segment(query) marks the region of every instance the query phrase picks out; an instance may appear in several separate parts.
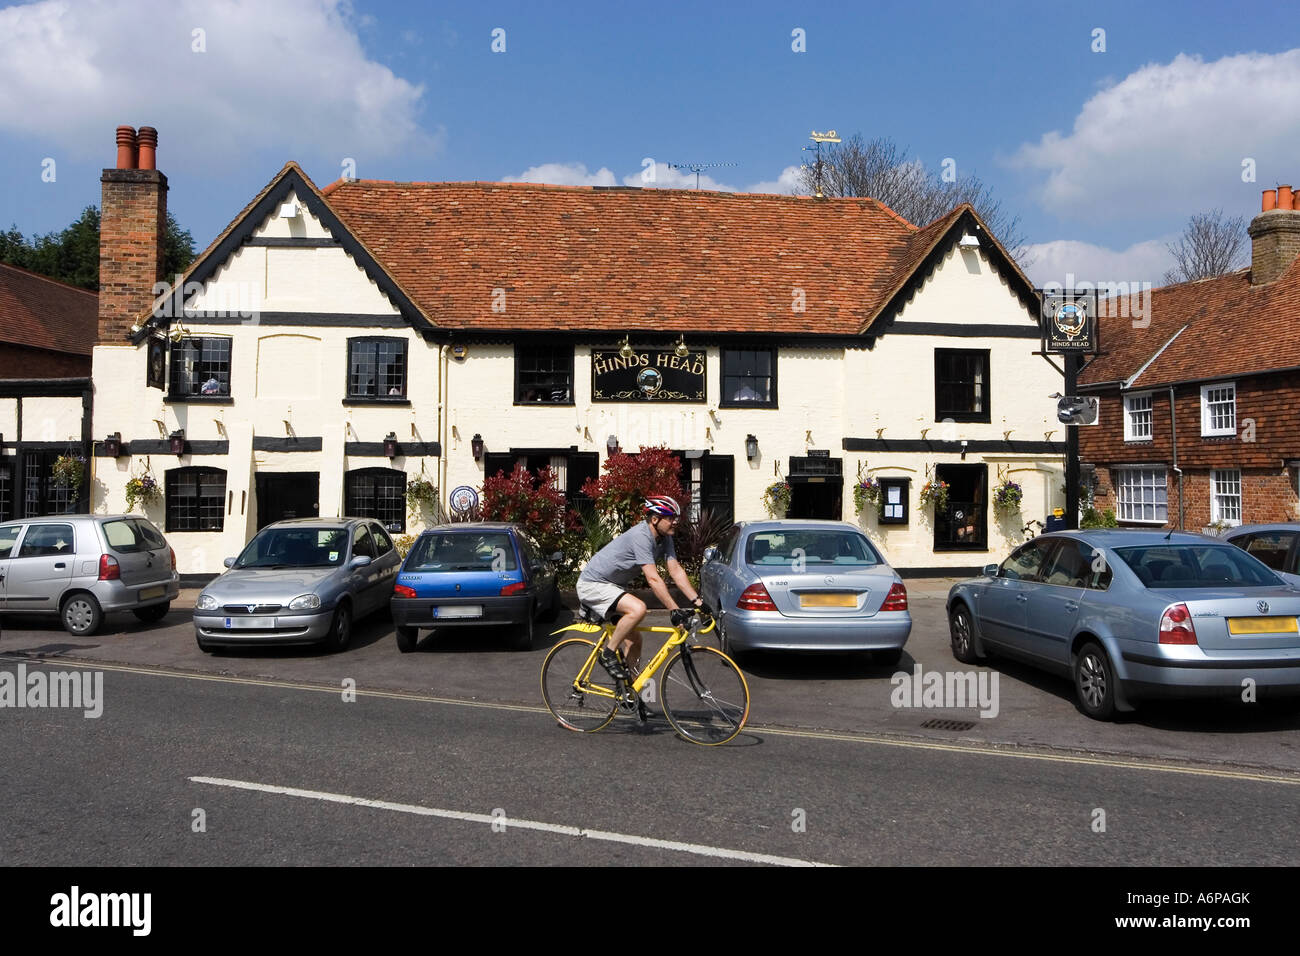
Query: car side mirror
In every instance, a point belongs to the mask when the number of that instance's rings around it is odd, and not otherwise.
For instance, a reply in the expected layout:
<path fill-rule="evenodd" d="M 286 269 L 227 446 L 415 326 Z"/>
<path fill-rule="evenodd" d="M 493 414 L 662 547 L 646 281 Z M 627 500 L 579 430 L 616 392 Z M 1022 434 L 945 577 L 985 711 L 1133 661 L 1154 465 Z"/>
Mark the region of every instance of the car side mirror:
<path fill-rule="evenodd" d="M 233 567 L 237 560 L 237 557 L 226 557 L 223 562 L 224 567 L 228 569 Z"/>
<path fill-rule="evenodd" d="M 999 564 L 987 564 L 982 570 L 982 574 L 987 577 L 994 578 L 998 577 L 999 569 Z"/>
<path fill-rule="evenodd" d="M 703 553 L 703 560 L 705 564 L 718 559 L 720 553 L 717 547 L 710 546 L 705 549 Z"/>
<path fill-rule="evenodd" d="M 360 555 L 354 557 L 350 563 L 350 567 L 357 568 L 361 568 L 370 564 L 372 560 L 368 555 Z"/>

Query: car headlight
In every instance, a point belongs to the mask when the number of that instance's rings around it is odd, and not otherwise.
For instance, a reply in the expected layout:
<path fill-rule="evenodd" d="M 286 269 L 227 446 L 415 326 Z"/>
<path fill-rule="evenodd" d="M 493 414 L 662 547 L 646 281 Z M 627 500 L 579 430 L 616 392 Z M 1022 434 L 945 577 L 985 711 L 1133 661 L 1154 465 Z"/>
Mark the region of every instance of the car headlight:
<path fill-rule="evenodd" d="M 316 594 L 305 594 L 294 598 L 288 605 L 290 610 L 310 610 L 319 608 L 321 604 L 320 597 Z"/>
<path fill-rule="evenodd" d="M 196 603 L 196 609 L 205 611 L 210 610 L 214 610 L 218 608 L 218 602 L 212 595 L 204 593 L 200 595 Z"/>

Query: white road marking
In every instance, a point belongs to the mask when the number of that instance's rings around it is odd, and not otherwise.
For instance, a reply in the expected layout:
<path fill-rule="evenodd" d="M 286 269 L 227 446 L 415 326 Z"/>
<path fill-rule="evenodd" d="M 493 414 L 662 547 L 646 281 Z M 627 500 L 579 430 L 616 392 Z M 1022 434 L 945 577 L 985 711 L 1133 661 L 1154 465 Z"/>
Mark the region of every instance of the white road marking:
<path fill-rule="evenodd" d="M 220 778 L 196 776 L 188 779 L 194 783 L 304 798 L 489 825 L 500 825 L 503 818 L 507 829 L 525 829 L 576 837 L 689 853 L 709 857 L 780 866 L 821 867 L 834 865 L 800 859 L 612 832 L 586 829 L 573 826 L 414 805 L 325 792 Z"/>

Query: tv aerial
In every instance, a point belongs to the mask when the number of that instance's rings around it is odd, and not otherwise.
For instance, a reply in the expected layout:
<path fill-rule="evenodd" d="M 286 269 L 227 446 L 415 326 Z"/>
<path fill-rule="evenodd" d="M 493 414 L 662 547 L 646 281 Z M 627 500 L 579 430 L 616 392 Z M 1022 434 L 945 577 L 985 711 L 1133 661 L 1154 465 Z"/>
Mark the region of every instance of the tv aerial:
<path fill-rule="evenodd" d="M 720 163 L 703 163 L 681 164 L 670 163 L 666 164 L 669 168 L 687 170 L 695 173 L 696 177 L 696 189 L 699 190 L 699 179 L 701 171 L 708 168 L 727 167 L 736 167 L 738 164 L 734 162 L 724 162 Z"/>
<path fill-rule="evenodd" d="M 810 131 L 810 139 L 816 144 L 812 147 L 806 146 L 802 147 L 802 151 L 815 151 L 815 161 L 811 168 L 814 174 L 815 192 L 815 198 L 825 198 L 822 188 L 822 175 L 825 169 L 833 168 L 822 160 L 820 151 L 822 143 L 840 143 L 841 139 L 836 130 L 832 129 L 825 132 Z M 808 164 L 803 164 L 804 170 L 809 168 Z"/>

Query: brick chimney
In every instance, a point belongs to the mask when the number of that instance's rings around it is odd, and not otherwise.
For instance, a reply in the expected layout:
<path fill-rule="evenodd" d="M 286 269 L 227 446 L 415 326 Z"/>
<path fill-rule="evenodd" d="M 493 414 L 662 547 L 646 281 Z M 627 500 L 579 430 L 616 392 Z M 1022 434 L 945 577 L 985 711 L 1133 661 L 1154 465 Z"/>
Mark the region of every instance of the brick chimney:
<path fill-rule="evenodd" d="M 1248 234 L 1252 241 L 1251 285 L 1260 285 L 1274 281 L 1286 271 L 1300 254 L 1300 209 L 1295 208 L 1295 195 L 1290 185 L 1283 185 L 1274 190 L 1264 190 L 1260 214 L 1249 225 Z"/>
<path fill-rule="evenodd" d="M 156 129 L 142 126 L 138 132 L 130 126 L 119 126 L 116 131 L 117 167 L 103 170 L 100 236 L 100 277 L 97 345 L 125 345 L 136 316 L 154 302 L 153 286 L 163 278 L 167 177 L 155 169 Z"/>

